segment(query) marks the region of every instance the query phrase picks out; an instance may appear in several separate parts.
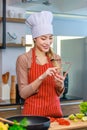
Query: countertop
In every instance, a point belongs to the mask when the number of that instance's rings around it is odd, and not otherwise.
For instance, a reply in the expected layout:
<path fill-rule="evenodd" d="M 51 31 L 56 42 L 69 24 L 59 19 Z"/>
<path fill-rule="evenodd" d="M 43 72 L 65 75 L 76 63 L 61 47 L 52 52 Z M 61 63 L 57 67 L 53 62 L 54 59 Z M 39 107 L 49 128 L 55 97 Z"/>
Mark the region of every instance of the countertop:
<path fill-rule="evenodd" d="M 20 98 L 21 99 L 11 100 L 1 100 L 0 98 L 0 106 L 6 106 L 19 105 L 23 105 L 24 104 L 24 100 Z M 60 100 L 61 104 L 65 102 L 76 101 L 80 101 L 81 100 L 82 102 L 82 98 L 75 97 L 69 96 L 64 97 L 66 98 L 61 97 Z"/>
<path fill-rule="evenodd" d="M 0 106 L 6 106 L 19 105 L 23 105 L 24 103 L 25 102 L 21 100 L 21 99 L 17 101 L 18 100 L 1 100 L 0 98 Z"/>

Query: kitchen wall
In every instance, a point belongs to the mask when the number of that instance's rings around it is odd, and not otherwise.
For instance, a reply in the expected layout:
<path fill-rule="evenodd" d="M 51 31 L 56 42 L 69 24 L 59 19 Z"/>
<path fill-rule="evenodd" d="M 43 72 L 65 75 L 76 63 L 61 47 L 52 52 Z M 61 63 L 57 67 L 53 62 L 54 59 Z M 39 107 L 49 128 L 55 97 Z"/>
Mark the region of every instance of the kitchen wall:
<path fill-rule="evenodd" d="M 63 35 L 66 36 L 86 36 L 87 32 L 87 20 L 83 19 L 78 19 L 74 18 L 74 19 L 67 17 L 61 17 L 55 16 L 54 19 L 53 23 L 54 29 L 54 35 L 63 36 Z M 7 71 L 9 71 L 12 76 L 12 74 L 16 75 L 16 70 L 15 72 L 16 64 L 16 60 L 19 55 L 25 52 L 25 48 L 9 48 L 7 47 L 6 49 L 2 50 L 0 50 L 0 74 L 2 74 L 6 72 Z M 7 31 L 10 31 L 11 33 L 15 32 L 16 33 L 18 38 L 16 42 L 19 42 L 20 43 L 21 36 L 27 34 L 25 33 L 31 34 L 30 29 L 25 26 L 25 24 L 9 23 L 7 23 Z M 83 59 L 84 61 L 82 49 L 83 47 L 84 49 L 85 43 L 83 39 L 83 43 L 72 44 L 72 47 L 77 50 L 78 46 L 80 47 L 80 51 L 81 51 L 80 55 L 82 60 L 80 63 L 84 63 Z M 82 89 L 82 85 L 78 86 L 76 85 L 77 89 L 76 87 L 73 91 L 72 89 L 73 87 L 75 85 L 72 83 L 74 85 L 72 86 L 70 87 L 71 89 L 69 90 L 71 95 L 72 93 L 74 93 L 76 91 L 78 97 L 81 93 Z M 75 55 L 73 55 L 73 51 L 69 51 L 71 52 L 71 56 L 73 56 L 73 61 L 74 59 Z M 87 54 L 84 53 L 85 60 Z M 76 82 L 75 81 L 76 80 L 74 77 L 74 81 L 71 81 L 72 82 Z M 74 71 L 74 69 L 76 70 L 74 66 L 72 66 Z M 68 57 L 67 53 L 65 58 L 67 58 Z M 79 88 L 80 92 L 77 92 Z M 76 50 L 76 54 L 78 53 Z M 82 68 L 82 64 L 80 67 Z M 1 79 L 0 77 L 0 81 L 1 83 Z M 24 16 L 27 17 L 27 15 Z M 77 76 L 74 74 L 73 74 L 73 75 Z M 78 54 L 77 56 L 79 57 Z M 39 6 L 38 8 L 40 8 Z M 79 73 L 78 71 L 77 73 Z M 18 10 L 18 7 L 17 8 Z M 83 46 L 80 46 L 81 45 Z M 86 61 L 87 63 L 87 60 Z M 86 90 L 86 87 L 85 88 Z"/>
<path fill-rule="evenodd" d="M 12 75 L 16 75 L 16 61 L 18 56 L 25 52 L 25 48 L 7 48 L 3 50 L 2 51 L 2 74 L 3 74 L 8 71 L 9 73 L 10 71 L 10 77 Z M 10 83 L 10 78 L 9 81 Z M 1 59 L 0 58 L 0 60 L 1 60 Z"/>
<path fill-rule="evenodd" d="M 85 76 L 84 73 L 85 67 L 84 69 L 85 63 L 85 59 L 84 61 L 85 55 L 85 50 L 84 52 L 85 46 L 85 38 L 77 38 L 75 39 L 62 40 L 61 43 L 61 52 L 62 60 L 67 62 L 71 62 L 72 65 L 69 72 L 69 87 L 67 96 L 68 95 L 79 97 L 83 97 L 83 92 L 84 94 L 83 88 L 84 90 L 84 85 L 85 79 L 84 81 Z M 66 68 L 68 68 L 67 66 Z"/>
<path fill-rule="evenodd" d="M 84 59 L 85 63 L 84 64 L 84 82 L 83 83 L 84 87 L 83 90 L 84 88 L 84 93 L 83 100 L 87 101 L 87 38 L 85 38 L 85 42 L 84 51 L 85 56 Z"/>
<path fill-rule="evenodd" d="M 2 0 L 0 0 L 0 16 L 2 16 Z"/>

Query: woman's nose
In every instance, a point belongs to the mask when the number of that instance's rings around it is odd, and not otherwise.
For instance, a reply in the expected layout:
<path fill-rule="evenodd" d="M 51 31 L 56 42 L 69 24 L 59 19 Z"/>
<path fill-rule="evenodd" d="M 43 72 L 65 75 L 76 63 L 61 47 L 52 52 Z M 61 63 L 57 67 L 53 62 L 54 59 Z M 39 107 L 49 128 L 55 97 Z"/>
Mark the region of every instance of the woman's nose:
<path fill-rule="evenodd" d="M 52 43 L 51 42 L 48 38 L 46 41 L 46 45 L 47 43 L 48 45 Z"/>

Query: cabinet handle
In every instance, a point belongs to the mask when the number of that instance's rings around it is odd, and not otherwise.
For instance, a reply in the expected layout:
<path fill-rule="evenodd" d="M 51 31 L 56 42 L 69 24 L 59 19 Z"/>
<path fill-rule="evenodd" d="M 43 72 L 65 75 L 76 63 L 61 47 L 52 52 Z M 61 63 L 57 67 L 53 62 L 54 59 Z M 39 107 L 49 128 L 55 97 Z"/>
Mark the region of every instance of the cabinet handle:
<path fill-rule="evenodd" d="M 0 108 L 0 111 L 7 111 L 12 110 L 10 111 L 14 110 L 17 110 L 17 108 Z"/>
<path fill-rule="evenodd" d="M 69 102 L 71 103 L 68 102 L 66 103 L 61 103 L 61 106 L 66 105 L 64 106 L 70 105 L 74 105 L 82 103 L 80 102 Z"/>
<path fill-rule="evenodd" d="M 25 107 L 21 106 L 21 110 L 22 109 Z"/>

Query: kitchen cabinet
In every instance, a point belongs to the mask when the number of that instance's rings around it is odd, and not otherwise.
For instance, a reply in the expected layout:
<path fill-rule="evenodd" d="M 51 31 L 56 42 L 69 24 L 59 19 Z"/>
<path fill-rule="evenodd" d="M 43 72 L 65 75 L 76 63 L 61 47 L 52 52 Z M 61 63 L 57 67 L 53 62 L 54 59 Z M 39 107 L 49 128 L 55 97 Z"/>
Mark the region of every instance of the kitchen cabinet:
<path fill-rule="evenodd" d="M 21 115 L 21 105 L 14 105 L 10 106 L 0 106 L 0 117 L 6 118 L 11 116 L 20 115 Z"/>
<path fill-rule="evenodd" d="M 80 112 L 79 104 L 83 101 L 81 100 L 73 100 L 71 101 L 65 101 L 61 102 L 62 112 L 63 110 L 63 116 L 67 116 L 71 114 L 75 114 Z"/>

